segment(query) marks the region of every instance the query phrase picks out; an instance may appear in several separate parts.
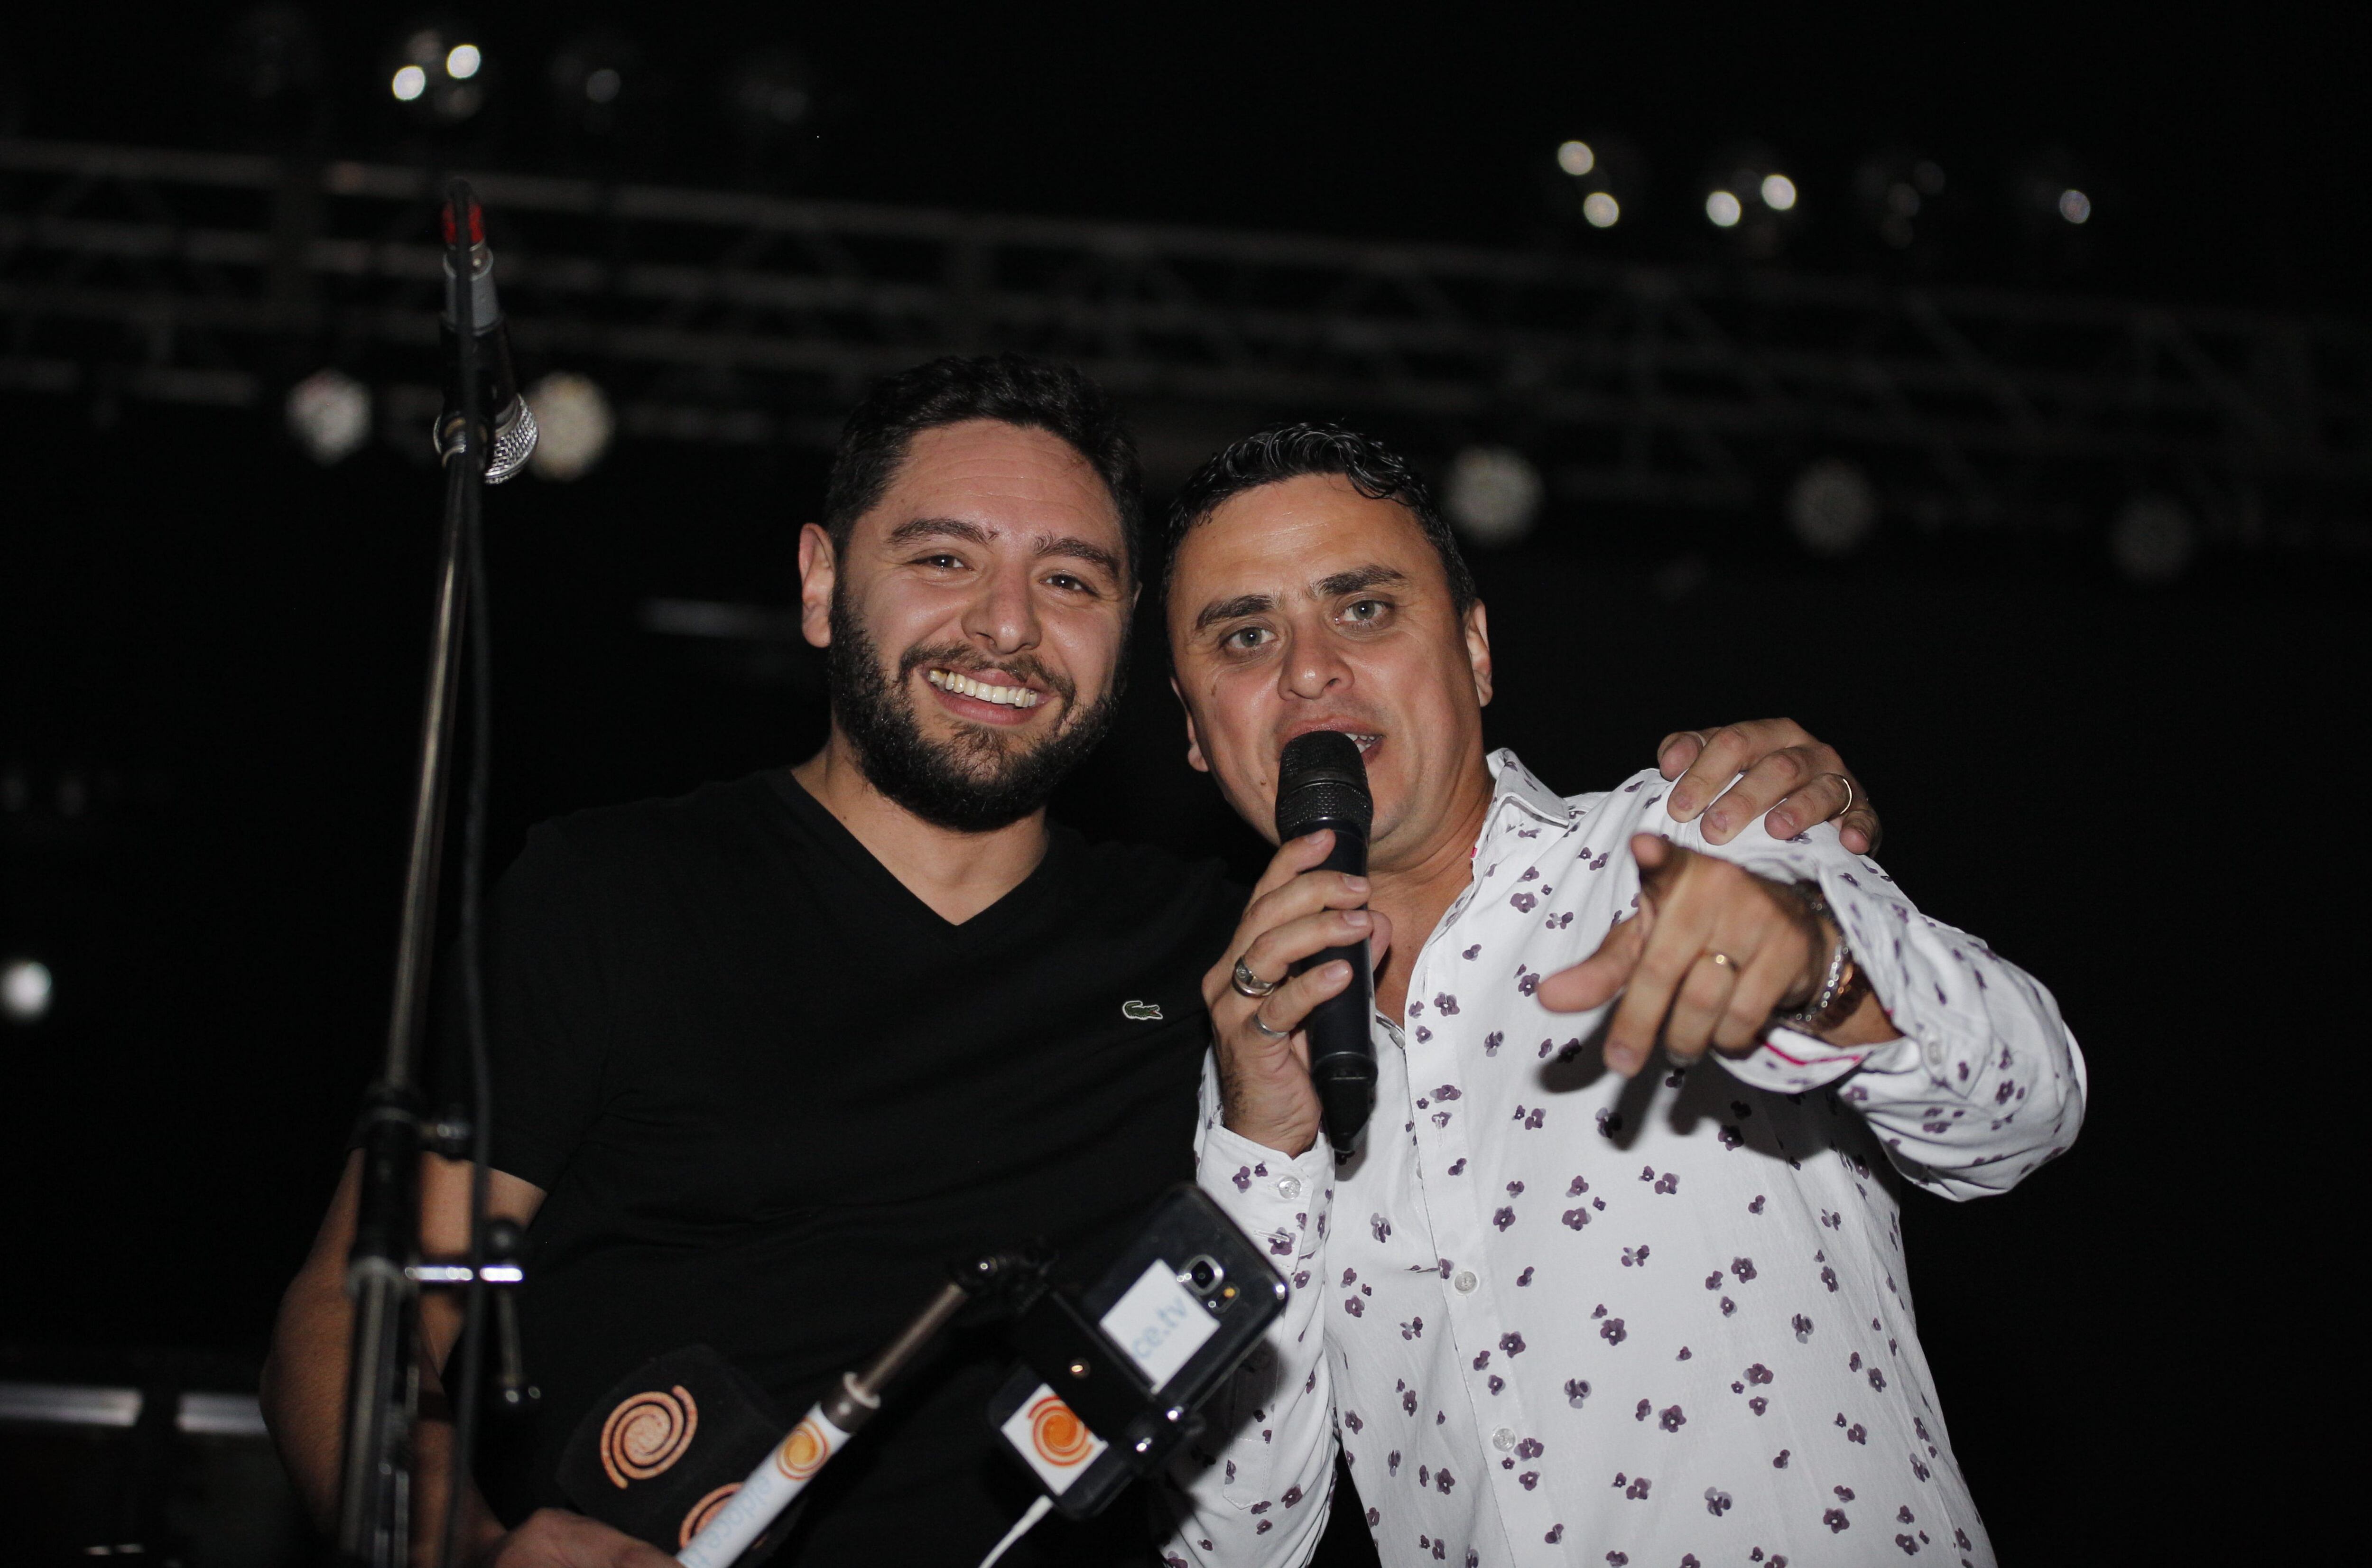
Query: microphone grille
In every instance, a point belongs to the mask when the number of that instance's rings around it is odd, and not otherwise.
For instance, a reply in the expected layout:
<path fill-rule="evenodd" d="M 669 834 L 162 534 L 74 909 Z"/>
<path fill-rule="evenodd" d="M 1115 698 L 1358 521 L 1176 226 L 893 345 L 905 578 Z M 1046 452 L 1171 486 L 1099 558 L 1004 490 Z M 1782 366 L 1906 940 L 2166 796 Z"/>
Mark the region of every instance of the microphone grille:
<path fill-rule="evenodd" d="M 498 484 L 513 477 L 526 465 L 537 443 L 539 431 L 531 410 L 523 399 L 515 399 L 516 416 L 506 423 L 497 420 L 485 481 L 489 484 Z"/>
<path fill-rule="evenodd" d="M 1372 825 L 1373 805 L 1363 759 L 1355 741 L 1340 732 L 1314 731 L 1296 738 L 1285 745 L 1280 762 L 1276 819 L 1280 838 L 1288 840 L 1314 830 L 1322 824 L 1352 827 L 1364 836 Z"/>

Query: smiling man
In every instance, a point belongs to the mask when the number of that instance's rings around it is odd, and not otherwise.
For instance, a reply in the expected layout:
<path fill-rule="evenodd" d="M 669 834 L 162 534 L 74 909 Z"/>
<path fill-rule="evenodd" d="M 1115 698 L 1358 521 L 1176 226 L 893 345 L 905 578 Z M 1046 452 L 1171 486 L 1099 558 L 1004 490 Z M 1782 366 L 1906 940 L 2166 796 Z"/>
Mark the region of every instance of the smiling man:
<path fill-rule="evenodd" d="M 1777 840 L 1760 823 L 1719 848 L 1692 816 L 1726 779 L 1669 785 L 1651 770 L 1606 793 L 1560 796 L 1482 738 L 1494 677 L 1484 607 L 1423 485 L 1388 448 L 1335 426 L 1286 425 L 1237 443 L 1189 481 L 1172 513 L 1167 613 L 1191 756 L 1249 823 L 1272 837 L 1279 755 L 1295 735 L 1332 728 L 1358 738 L 1376 804 L 1366 877 L 1320 871 L 1327 834 L 1283 844 L 1205 989 L 1216 1041 L 1199 1151 L 1201 1184 L 1289 1268 L 1296 1291 L 1260 1355 L 1238 1376 L 1217 1447 L 1181 1460 L 1173 1563 L 1301 1563 L 1324 1527 L 1338 1447 L 1386 1563 L 1785 1564 L 1992 1560 L 1949 1445 L 1913 1324 L 1894 1192 L 1903 1179 L 1956 1199 L 2005 1190 L 2073 1141 L 2084 1108 L 2082 1062 L 2047 993 L 1972 938 L 1924 917 L 1826 824 Z M 1366 940 L 1376 962 L 1377 1106 L 1362 1146 L 1339 1166 L 1323 1144 L 1300 1021 L 1353 978 L 1340 960 L 1293 973 L 1296 959 Z M 1624 680 L 1651 652 L 1575 638 L 1576 682 Z"/>
<path fill-rule="evenodd" d="M 494 1210 L 529 1223 L 521 1325 L 542 1409 L 480 1467 L 493 1500 L 469 1499 L 473 1551 L 502 1564 L 663 1564 L 664 1556 L 559 1507 L 558 1458 L 573 1427 L 615 1382 L 653 1355 L 698 1342 L 719 1350 L 794 1413 L 873 1351 L 937 1288 L 951 1260 L 1042 1236 L 1090 1276 L 1166 1186 L 1187 1177 L 1199 1064 L 1209 1038 L 1198 981 L 1243 905 L 1215 869 L 1126 845 L 1091 845 L 1045 819 L 1046 796 L 1110 725 L 1138 585 L 1136 459 L 1115 409 L 1076 371 L 1006 358 L 941 361 L 885 379 L 850 416 L 819 523 L 799 537 L 803 629 L 829 656 L 831 732 L 815 757 L 675 799 L 588 811 L 536 828 L 490 908 L 489 999 L 495 1074 Z M 994 1450 L 983 1411 L 1009 1362 L 994 1330 L 959 1332 L 813 1489 L 777 1563 L 974 1564 L 1031 1500 L 1029 1478 Z M 347 1319 L 341 1281 L 354 1219 L 351 1172 L 282 1311 L 266 1395 L 275 1434 L 304 1491 L 326 1513 L 334 1485 Z M 1137 1509 L 1084 1526 L 1043 1526 L 1012 1561 L 1144 1562 L 1149 1542 Z M 429 1160 L 423 1202 L 430 1249 L 459 1246 L 467 1168 Z M 422 1542 L 435 1542 L 446 1427 L 424 1426 Z M 424 1303 L 425 1375 L 432 1382 L 457 1329 L 450 1302 Z"/>

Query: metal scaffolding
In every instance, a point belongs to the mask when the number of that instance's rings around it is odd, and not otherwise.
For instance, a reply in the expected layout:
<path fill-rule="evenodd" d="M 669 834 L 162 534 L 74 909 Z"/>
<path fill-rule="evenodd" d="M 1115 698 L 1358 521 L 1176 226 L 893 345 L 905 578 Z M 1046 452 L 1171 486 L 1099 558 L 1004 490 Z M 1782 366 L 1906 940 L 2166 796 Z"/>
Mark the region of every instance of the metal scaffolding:
<path fill-rule="evenodd" d="M 2179 499 L 2210 538 L 2233 546 L 2355 554 L 2372 548 L 2372 331 L 2356 320 L 1969 288 L 1930 289 L 1763 269 L 1622 265 L 1561 253 L 1297 238 L 1119 223 L 1032 219 L 497 173 L 471 173 L 491 213 L 515 342 L 528 365 L 585 371 L 611 396 L 624 439 L 828 445 L 858 389 L 876 374 L 940 354 L 1014 348 L 1073 360 L 1139 410 L 1157 469 L 1182 467 L 1189 447 L 1279 413 L 1324 413 L 1368 423 L 1434 458 L 1477 441 L 1526 451 L 1564 501 L 1696 508 L 1764 505 L 1813 460 L 1845 458 L 1869 475 L 1888 511 L 1925 526 L 2088 527 L 2138 494 Z M 307 372 L 332 364 L 371 384 L 390 437 L 421 447 L 434 412 L 438 264 L 429 175 L 388 165 L 0 140 L 0 389 L 233 406 L 266 405 Z"/>

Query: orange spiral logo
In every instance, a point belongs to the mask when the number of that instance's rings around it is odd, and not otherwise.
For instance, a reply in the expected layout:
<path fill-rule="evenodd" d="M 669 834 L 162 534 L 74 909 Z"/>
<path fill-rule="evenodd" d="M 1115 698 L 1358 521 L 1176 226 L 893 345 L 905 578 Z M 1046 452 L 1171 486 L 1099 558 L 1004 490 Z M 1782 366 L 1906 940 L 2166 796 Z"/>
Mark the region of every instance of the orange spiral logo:
<path fill-rule="evenodd" d="M 696 1403 L 688 1390 L 680 1385 L 668 1391 L 645 1392 L 622 1401 L 607 1418 L 601 1434 L 600 1450 L 603 1468 L 613 1483 L 622 1490 L 633 1481 L 648 1480 L 666 1471 L 680 1458 L 692 1441 L 698 1421 Z"/>
<path fill-rule="evenodd" d="M 1029 1420 L 1032 1443 L 1039 1456 L 1051 1465 L 1067 1469 L 1087 1459 L 1095 1443 L 1091 1432 L 1066 1404 L 1051 1393 L 1030 1406 Z"/>
<path fill-rule="evenodd" d="M 831 1445 L 811 1416 L 802 1420 L 781 1446 L 775 1456 L 775 1466 L 786 1478 L 796 1481 L 803 1481 L 814 1475 L 831 1456 Z"/>
<path fill-rule="evenodd" d="M 679 1549 L 689 1546 L 693 1538 L 712 1521 L 727 1501 L 739 1491 L 742 1483 L 737 1481 L 717 1487 L 696 1502 L 686 1515 L 680 1527 Z"/>

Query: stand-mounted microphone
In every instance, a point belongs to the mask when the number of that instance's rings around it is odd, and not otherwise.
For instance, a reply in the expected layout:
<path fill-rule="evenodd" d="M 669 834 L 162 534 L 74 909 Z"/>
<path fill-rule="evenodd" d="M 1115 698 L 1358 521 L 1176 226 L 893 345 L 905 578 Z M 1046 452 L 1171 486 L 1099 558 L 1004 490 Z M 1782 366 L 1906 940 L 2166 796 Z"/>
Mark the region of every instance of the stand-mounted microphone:
<path fill-rule="evenodd" d="M 478 345 L 477 372 L 482 381 L 482 416 L 492 424 L 491 438 L 475 444 L 481 451 L 491 451 L 483 474 L 486 483 L 500 483 L 516 474 L 530 456 L 539 434 L 532 413 L 519 393 L 507 340 L 507 331 L 494 283 L 492 252 L 484 238 L 483 209 L 472 202 L 468 211 L 472 328 Z M 461 285 L 455 273 L 451 249 L 455 237 L 455 215 L 450 204 L 444 211 L 446 302 L 441 321 L 447 367 L 445 404 L 433 436 L 439 460 L 449 459 L 459 448 L 464 420 L 457 298 Z"/>
<path fill-rule="evenodd" d="M 1303 1027 L 1308 1042 L 1311 1077 L 1320 1099 L 1327 1138 L 1339 1156 L 1350 1154 L 1371 1113 L 1377 1070 L 1371 1027 L 1373 980 L 1366 943 L 1323 950 L 1291 966 L 1294 974 L 1336 959 L 1348 960 L 1354 972 L 1350 985 L 1311 1010 Z M 1332 849 L 1319 868 L 1366 876 L 1373 804 L 1362 756 L 1351 737 L 1334 731 L 1313 731 L 1288 741 L 1281 757 L 1275 822 L 1282 842 L 1329 828 L 1336 835 Z"/>

